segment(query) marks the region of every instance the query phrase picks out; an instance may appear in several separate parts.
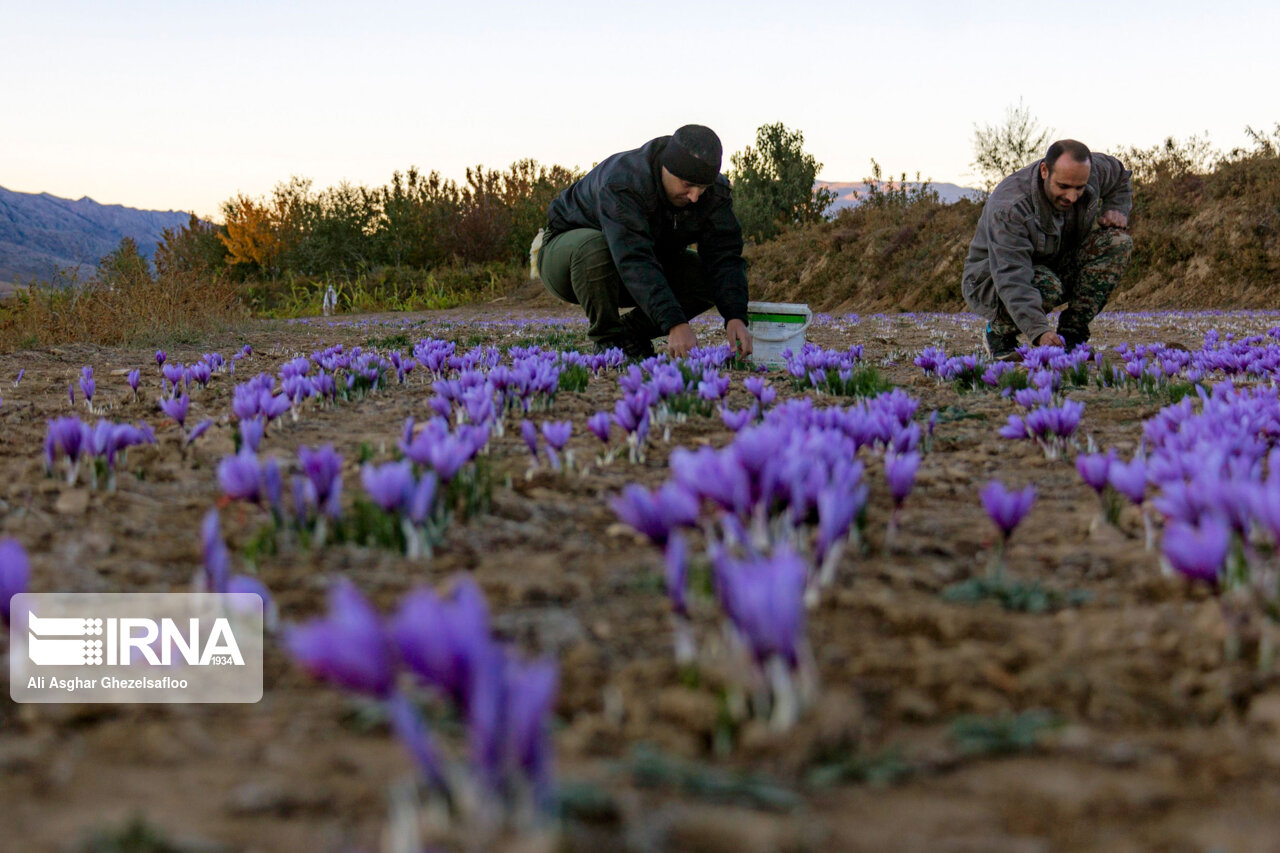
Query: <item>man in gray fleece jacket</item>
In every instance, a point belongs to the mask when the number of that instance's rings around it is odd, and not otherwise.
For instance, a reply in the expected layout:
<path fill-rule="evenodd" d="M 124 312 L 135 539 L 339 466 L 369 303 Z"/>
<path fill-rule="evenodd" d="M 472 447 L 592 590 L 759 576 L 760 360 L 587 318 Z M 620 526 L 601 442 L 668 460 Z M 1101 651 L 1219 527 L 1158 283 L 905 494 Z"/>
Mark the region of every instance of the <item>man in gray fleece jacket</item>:
<path fill-rule="evenodd" d="M 986 201 L 965 264 L 961 291 L 970 309 L 988 321 L 985 338 L 987 352 L 997 360 L 1014 356 L 1019 331 L 1034 345 L 1075 346 L 1089 340 L 1089 323 L 1101 311 L 1128 265 L 1133 244 L 1126 230 L 1132 203 L 1131 172 L 1115 157 L 1090 152 L 1084 144 L 1071 139 L 1054 142 L 1043 159 L 1002 180 Z M 1055 333 L 1046 314 L 1062 303 L 1066 303 Z"/>

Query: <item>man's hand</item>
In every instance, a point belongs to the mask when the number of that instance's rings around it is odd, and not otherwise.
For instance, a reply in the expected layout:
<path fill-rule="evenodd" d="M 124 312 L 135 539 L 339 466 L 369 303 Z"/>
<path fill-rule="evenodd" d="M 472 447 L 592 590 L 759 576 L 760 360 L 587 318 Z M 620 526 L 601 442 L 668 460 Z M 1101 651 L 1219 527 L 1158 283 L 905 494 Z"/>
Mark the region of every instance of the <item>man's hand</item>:
<path fill-rule="evenodd" d="M 743 321 L 739 319 L 733 319 L 728 321 L 724 331 L 734 357 L 744 357 L 753 353 L 753 338 Z"/>
<path fill-rule="evenodd" d="M 1042 334 L 1036 343 L 1039 346 L 1052 346 L 1065 347 L 1065 342 L 1061 336 L 1054 332 L 1050 331 Z"/>
<path fill-rule="evenodd" d="M 1124 214 L 1116 210 L 1108 210 L 1101 214 L 1098 219 L 1098 224 L 1102 227 L 1120 228 L 1121 229 L 1127 228 L 1128 220 Z"/>
<path fill-rule="evenodd" d="M 684 357 L 697 345 L 697 338 L 689 324 L 685 322 L 678 325 L 669 330 L 668 335 L 667 348 L 668 352 L 673 358 Z"/>

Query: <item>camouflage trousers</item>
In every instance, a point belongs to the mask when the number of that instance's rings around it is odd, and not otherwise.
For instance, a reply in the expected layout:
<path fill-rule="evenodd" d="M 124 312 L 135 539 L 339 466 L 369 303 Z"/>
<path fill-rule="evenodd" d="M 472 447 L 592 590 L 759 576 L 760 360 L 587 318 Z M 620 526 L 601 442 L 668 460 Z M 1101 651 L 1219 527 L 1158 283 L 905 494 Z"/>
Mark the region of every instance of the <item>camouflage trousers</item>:
<path fill-rule="evenodd" d="M 1127 231 L 1115 228 L 1098 228 L 1090 232 L 1076 249 L 1055 260 L 1054 266 L 1036 264 L 1033 268 L 1032 284 L 1041 293 L 1046 314 L 1061 304 L 1067 304 L 1058 321 L 1058 334 L 1071 345 L 1089 340 L 1089 324 L 1102 310 L 1129 264 L 1132 253 L 1132 241 Z M 1002 301 L 990 326 L 994 334 L 1016 337 L 1018 330 Z"/>

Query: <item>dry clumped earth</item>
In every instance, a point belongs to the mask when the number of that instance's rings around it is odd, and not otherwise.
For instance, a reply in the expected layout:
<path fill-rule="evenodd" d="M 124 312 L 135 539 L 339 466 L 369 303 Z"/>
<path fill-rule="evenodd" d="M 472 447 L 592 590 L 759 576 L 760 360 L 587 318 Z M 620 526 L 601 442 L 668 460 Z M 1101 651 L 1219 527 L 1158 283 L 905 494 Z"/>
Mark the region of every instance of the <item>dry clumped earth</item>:
<path fill-rule="evenodd" d="M 659 552 L 618 523 L 606 500 L 630 481 L 654 487 L 664 480 L 672 447 L 727 444 L 732 434 L 714 417 L 676 425 L 639 466 L 620 460 L 573 475 L 528 470 L 528 454 L 515 429 L 491 443 L 496 485 L 491 512 L 454 526 L 430 562 L 353 544 L 265 555 L 256 567 L 287 623 L 316 616 L 335 577 L 348 576 L 386 613 L 412 588 L 469 573 L 483 586 L 498 632 L 528 654 L 552 654 L 561 665 L 555 746 L 566 805 L 560 848 L 571 850 L 1270 850 L 1280 833 L 1280 685 L 1258 668 L 1248 642 L 1232 656 L 1221 604 L 1208 593 L 1162 575 L 1136 512 L 1122 516 L 1119 528 L 1095 525 L 1097 502 L 1068 460 L 1048 461 L 1030 442 L 1010 443 L 995 435 L 1013 405 L 993 394 L 965 394 L 921 376 L 910 360 L 924 345 L 973 352 L 978 328 L 972 316 L 878 316 L 819 324 L 809 338 L 832 349 L 862 342 L 867 360 L 941 417 L 894 541 L 884 542 L 889 503 L 881 465 L 867 464 L 872 487 L 867 550 L 843 556 L 838 586 L 808 618 L 822 688 L 817 706 L 786 736 L 753 724 L 726 728 L 716 675 L 690 681 L 674 665 Z M 8 700 L 0 711 L 0 797 L 5 813 L 4 850 L 79 850 L 96 833 L 116 834 L 137 815 L 172 846 L 130 849 L 376 851 L 388 814 L 388 788 L 410 774 L 409 763 L 386 729 L 346 696 L 310 680 L 286 658 L 277 640 L 268 642 L 264 699 L 251 706 L 16 705 Z M 216 465 L 232 449 L 231 378 L 221 374 L 193 399 L 190 421 L 219 420 L 184 456 L 177 428 L 155 408 L 159 376 L 150 350 L 69 346 L 0 356 L 0 525 L 32 554 L 32 591 L 187 591 L 200 561 L 200 520 L 218 498 Z M 492 309 L 292 324 L 262 323 L 169 352 L 176 362 L 252 344 L 255 355 L 238 366 L 239 381 L 334 343 L 406 349 L 424 335 L 503 346 L 583 335 L 580 323 L 523 325 Z M 156 424 L 159 445 L 132 449 L 114 494 L 68 486 L 43 474 L 42 449 L 47 419 L 70 413 L 66 387 L 91 364 L 110 418 Z M 358 491 L 360 446 L 387 460 L 406 417 L 429 418 L 427 378 L 411 374 L 410 383 L 273 428 L 260 450 L 292 467 L 299 447 L 333 443 L 344 458 L 346 489 Z M 976 493 L 993 476 L 1015 486 L 1034 481 L 1040 497 L 1006 555 L 1010 575 L 1071 596 L 1071 605 L 1039 613 L 944 600 L 945 587 L 983 573 L 994 535 Z M 1277 318 L 1251 315 L 1112 315 L 1097 324 L 1095 343 L 1174 341 L 1195 349 L 1205 328 L 1264 333 Z M 1087 404 L 1081 430 L 1129 455 L 1160 401 L 1093 388 L 1070 393 Z M 577 462 L 594 460 L 598 443 L 581 424 L 619 397 L 615 375 L 606 373 L 534 419 L 573 419 Z M 253 509 L 232 504 L 223 510 L 223 527 L 237 561 L 260 521 Z M 123 373 L 143 368 L 143 395 L 134 403 Z M 747 404 L 738 372 L 729 403 Z M 774 371 L 781 397 L 798 394 Z M 708 607 L 699 628 L 714 633 Z"/>

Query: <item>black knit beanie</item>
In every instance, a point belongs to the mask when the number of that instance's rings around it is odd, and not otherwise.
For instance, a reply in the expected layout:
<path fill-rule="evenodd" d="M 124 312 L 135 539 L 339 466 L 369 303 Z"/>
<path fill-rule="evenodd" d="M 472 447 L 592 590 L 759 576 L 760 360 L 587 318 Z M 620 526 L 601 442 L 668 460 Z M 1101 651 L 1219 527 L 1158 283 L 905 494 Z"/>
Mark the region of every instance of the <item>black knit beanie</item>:
<path fill-rule="evenodd" d="M 722 155 L 722 145 L 717 135 L 710 129 L 704 126 L 691 124 L 680 127 L 669 140 L 662 156 L 662 165 L 676 177 L 694 184 L 707 185 L 714 183 L 719 173 Z"/>

